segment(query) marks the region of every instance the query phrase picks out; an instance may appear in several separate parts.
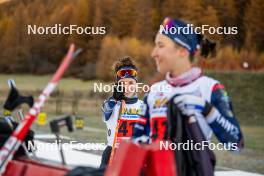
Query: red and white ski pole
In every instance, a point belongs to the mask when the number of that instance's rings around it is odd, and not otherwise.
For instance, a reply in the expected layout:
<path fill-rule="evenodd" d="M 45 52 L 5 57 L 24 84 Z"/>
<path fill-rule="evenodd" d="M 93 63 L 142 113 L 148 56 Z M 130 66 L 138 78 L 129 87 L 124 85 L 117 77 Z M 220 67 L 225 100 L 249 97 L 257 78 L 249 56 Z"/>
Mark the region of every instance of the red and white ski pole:
<path fill-rule="evenodd" d="M 25 118 L 17 127 L 13 132 L 11 136 L 9 137 L 0 151 L 0 174 L 3 174 L 7 165 L 10 160 L 12 160 L 14 154 L 17 150 L 22 142 L 25 136 L 29 130 L 38 113 L 39 113 L 41 108 L 43 107 L 45 102 L 49 96 L 55 89 L 62 76 L 67 69 L 73 58 L 77 56 L 80 52 L 80 50 L 75 51 L 74 53 L 74 48 L 75 48 L 74 44 L 71 44 L 67 54 L 64 58 L 56 72 L 48 84 L 40 95 L 38 99 L 34 104 L 33 106 L 26 115 Z"/>
<path fill-rule="evenodd" d="M 120 105 L 119 114 L 118 112 L 117 122 L 114 135 L 114 139 L 113 141 L 111 153 L 110 152 L 109 165 L 111 165 L 112 164 L 116 149 L 117 139 L 118 131 L 119 129 L 121 116 L 123 112 L 122 112 L 125 107 L 125 102 L 126 101 L 122 100 Z"/>

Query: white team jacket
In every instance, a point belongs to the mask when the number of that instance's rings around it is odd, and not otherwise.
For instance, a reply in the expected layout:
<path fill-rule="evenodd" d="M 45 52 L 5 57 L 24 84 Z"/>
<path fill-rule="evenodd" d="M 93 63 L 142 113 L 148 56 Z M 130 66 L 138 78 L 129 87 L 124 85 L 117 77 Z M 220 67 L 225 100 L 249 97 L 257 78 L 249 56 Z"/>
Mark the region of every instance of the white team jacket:
<path fill-rule="evenodd" d="M 117 143 L 116 147 L 121 139 L 124 140 L 130 139 L 132 135 L 132 132 L 134 124 L 140 120 L 139 117 L 140 109 L 141 105 L 142 107 L 143 101 L 139 100 L 136 103 L 132 104 L 125 104 L 122 111 L 121 112 L 121 117 L 120 117 L 118 130 L 117 137 Z M 115 106 L 112 113 L 110 117 L 107 121 L 103 118 L 103 120 L 106 124 L 107 128 L 107 145 L 109 146 L 113 146 L 113 143 L 117 124 L 118 120 L 119 110 L 120 110 L 121 102 L 118 102 Z"/>
<path fill-rule="evenodd" d="M 179 94 L 190 94 L 201 97 L 209 102 L 211 101 L 211 95 L 213 86 L 219 82 L 215 80 L 206 76 L 202 76 L 191 83 L 185 86 L 179 87 L 174 87 L 169 84 L 166 80 L 156 83 L 152 86 L 147 98 L 147 103 L 149 110 L 150 128 L 151 126 L 150 136 L 156 133 L 158 139 L 162 139 L 164 133 L 166 128 L 165 123 L 167 115 L 167 108 L 166 104 L 174 95 Z M 199 124 L 203 133 L 207 140 L 211 139 L 212 132 L 211 128 L 206 121 L 206 119 L 199 114 L 197 114 L 196 117 Z M 159 129 L 159 131 L 155 131 L 155 127 Z"/>

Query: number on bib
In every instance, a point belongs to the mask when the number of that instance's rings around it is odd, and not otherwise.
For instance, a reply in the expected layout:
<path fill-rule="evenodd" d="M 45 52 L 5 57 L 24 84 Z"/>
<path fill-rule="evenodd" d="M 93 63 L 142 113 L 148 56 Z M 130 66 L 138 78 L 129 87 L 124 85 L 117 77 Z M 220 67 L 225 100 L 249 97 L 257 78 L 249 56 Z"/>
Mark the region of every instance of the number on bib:
<path fill-rule="evenodd" d="M 166 117 L 154 117 L 156 118 L 151 118 L 151 135 L 152 133 L 151 137 L 152 141 L 153 142 L 157 140 L 163 140 L 164 138 L 167 127 L 167 122 Z"/>

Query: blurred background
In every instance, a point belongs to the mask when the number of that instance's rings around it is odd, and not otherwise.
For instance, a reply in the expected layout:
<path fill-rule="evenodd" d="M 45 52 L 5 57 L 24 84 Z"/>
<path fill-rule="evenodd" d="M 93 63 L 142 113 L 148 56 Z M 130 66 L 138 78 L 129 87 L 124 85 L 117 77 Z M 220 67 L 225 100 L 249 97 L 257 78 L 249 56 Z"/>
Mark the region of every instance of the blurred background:
<path fill-rule="evenodd" d="M 0 103 L 4 102 L 8 92 L 7 79 L 11 78 L 15 80 L 18 88 L 23 94 L 32 95 L 36 98 L 51 77 L 67 50 L 70 43 L 74 42 L 78 47 L 83 48 L 83 52 L 72 64 L 59 86 L 58 90 L 51 97 L 43 109 L 45 123 L 34 123 L 34 129 L 41 133 L 49 132 L 48 121 L 56 116 L 64 114 L 72 114 L 81 119 L 82 128 L 71 134 L 64 134 L 82 141 L 106 142 L 105 126 L 101 119 L 100 107 L 103 101 L 110 94 L 104 93 L 94 93 L 93 89 L 94 83 L 102 82 L 106 84 L 113 82 L 115 77 L 111 67 L 114 61 L 124 56 L 129 55 L 133 57 L 139 68 L 141 82 L 148 83 L 158 80 L 161 76 L 156 73 L 155 65 L 150 56 L 156 34 L 163 19 L 167 16 L 181 19 L 198 26 L 205 24 L 212 26 L 238 27 L 238 35 L 207 35 L 208 38 L 217 41 L 217 51 L 215 56 L 197 60 L 195 64 L 203 68 L 207 74 L 221 81 L 225 86 L 232 99 L 235 113 L 242 126 L 246 142 L 245 149 L 240 156 L 225 152 L 216 151 L 218 165 L 243 170 L 264 173 L 264 144 L 263 140 L 264 128 L 264 71 L 264 1 L 258 0 L 140 0 L 0 0 Z M 56 24 L 67 26 L 74 24 L 81 26 L 106 26 L 106 35 L 27 35 L 27 25 L 52 26 Z"/>

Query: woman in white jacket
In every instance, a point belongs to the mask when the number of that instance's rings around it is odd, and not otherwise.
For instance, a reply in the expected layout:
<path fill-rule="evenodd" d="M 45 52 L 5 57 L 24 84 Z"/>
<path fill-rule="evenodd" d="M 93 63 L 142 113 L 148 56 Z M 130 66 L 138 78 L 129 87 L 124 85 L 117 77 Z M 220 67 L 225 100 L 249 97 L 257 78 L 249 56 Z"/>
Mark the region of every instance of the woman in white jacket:
<path fill-rule="evenodd" d="M 210 140 L 213 132 L 220 142 L 229 146 L 237 146 L 230 149 L 233 150 L 238 150 L 243 147 L 243 136 L 238 122 L 234 114 L 230 99 L 223 85 L 218 81 L 212 78 L 203 75 L 201 68 L 192 66 L 193 59 L 199 55 L 206 56 L 214 49 L 215 44 L 206 39 L 201 35 L 195 33 L 192 27 L 184 22 L 176 19 L 166 18 L 161 27 L 168 30 L 160 30 L 155 39 L 155 46 L 151 54 L 156 63 L 157 71 L 166 75 L 163 81 L 154 84 L 149 94 L 144 97 L 144 105 L 141 112 L 141 121 L 134 126 L 133 140 L 143 142 L 151 142 L 163 140 L 166 129 L 167 109 L 167 102 L 173 98 L 174 103 L 181 111 L 186 116 L 196 118 L 206 140 Z M 190 32 L 186 34 L 186 28 Z M 150 137 L 148 141 L 146 137 Z"/>
<path fill-rule="evenodd" d="M 137 68 L 130 57 L 126 57 L 121 59 L 115 63 L 114 68 L 116 75 L 116 82 L 114 88 L 113 96 L 104 101 L 102 108 L 103 114 L 103 120 L 106 124 L 107 128 L 107 146 L 103 153 L 100 167 L 103 167 L 107 165 L 113 154 L 113 148 L 118 147 L 119 141 L 122 140 L 127 140 L 131 139 L 133 126 L 139 119 L 139 115 L 138 115 L 140 107 L 144 102 L 138 99 L 137 94 L 135 90 L 138 79 Z"/>

